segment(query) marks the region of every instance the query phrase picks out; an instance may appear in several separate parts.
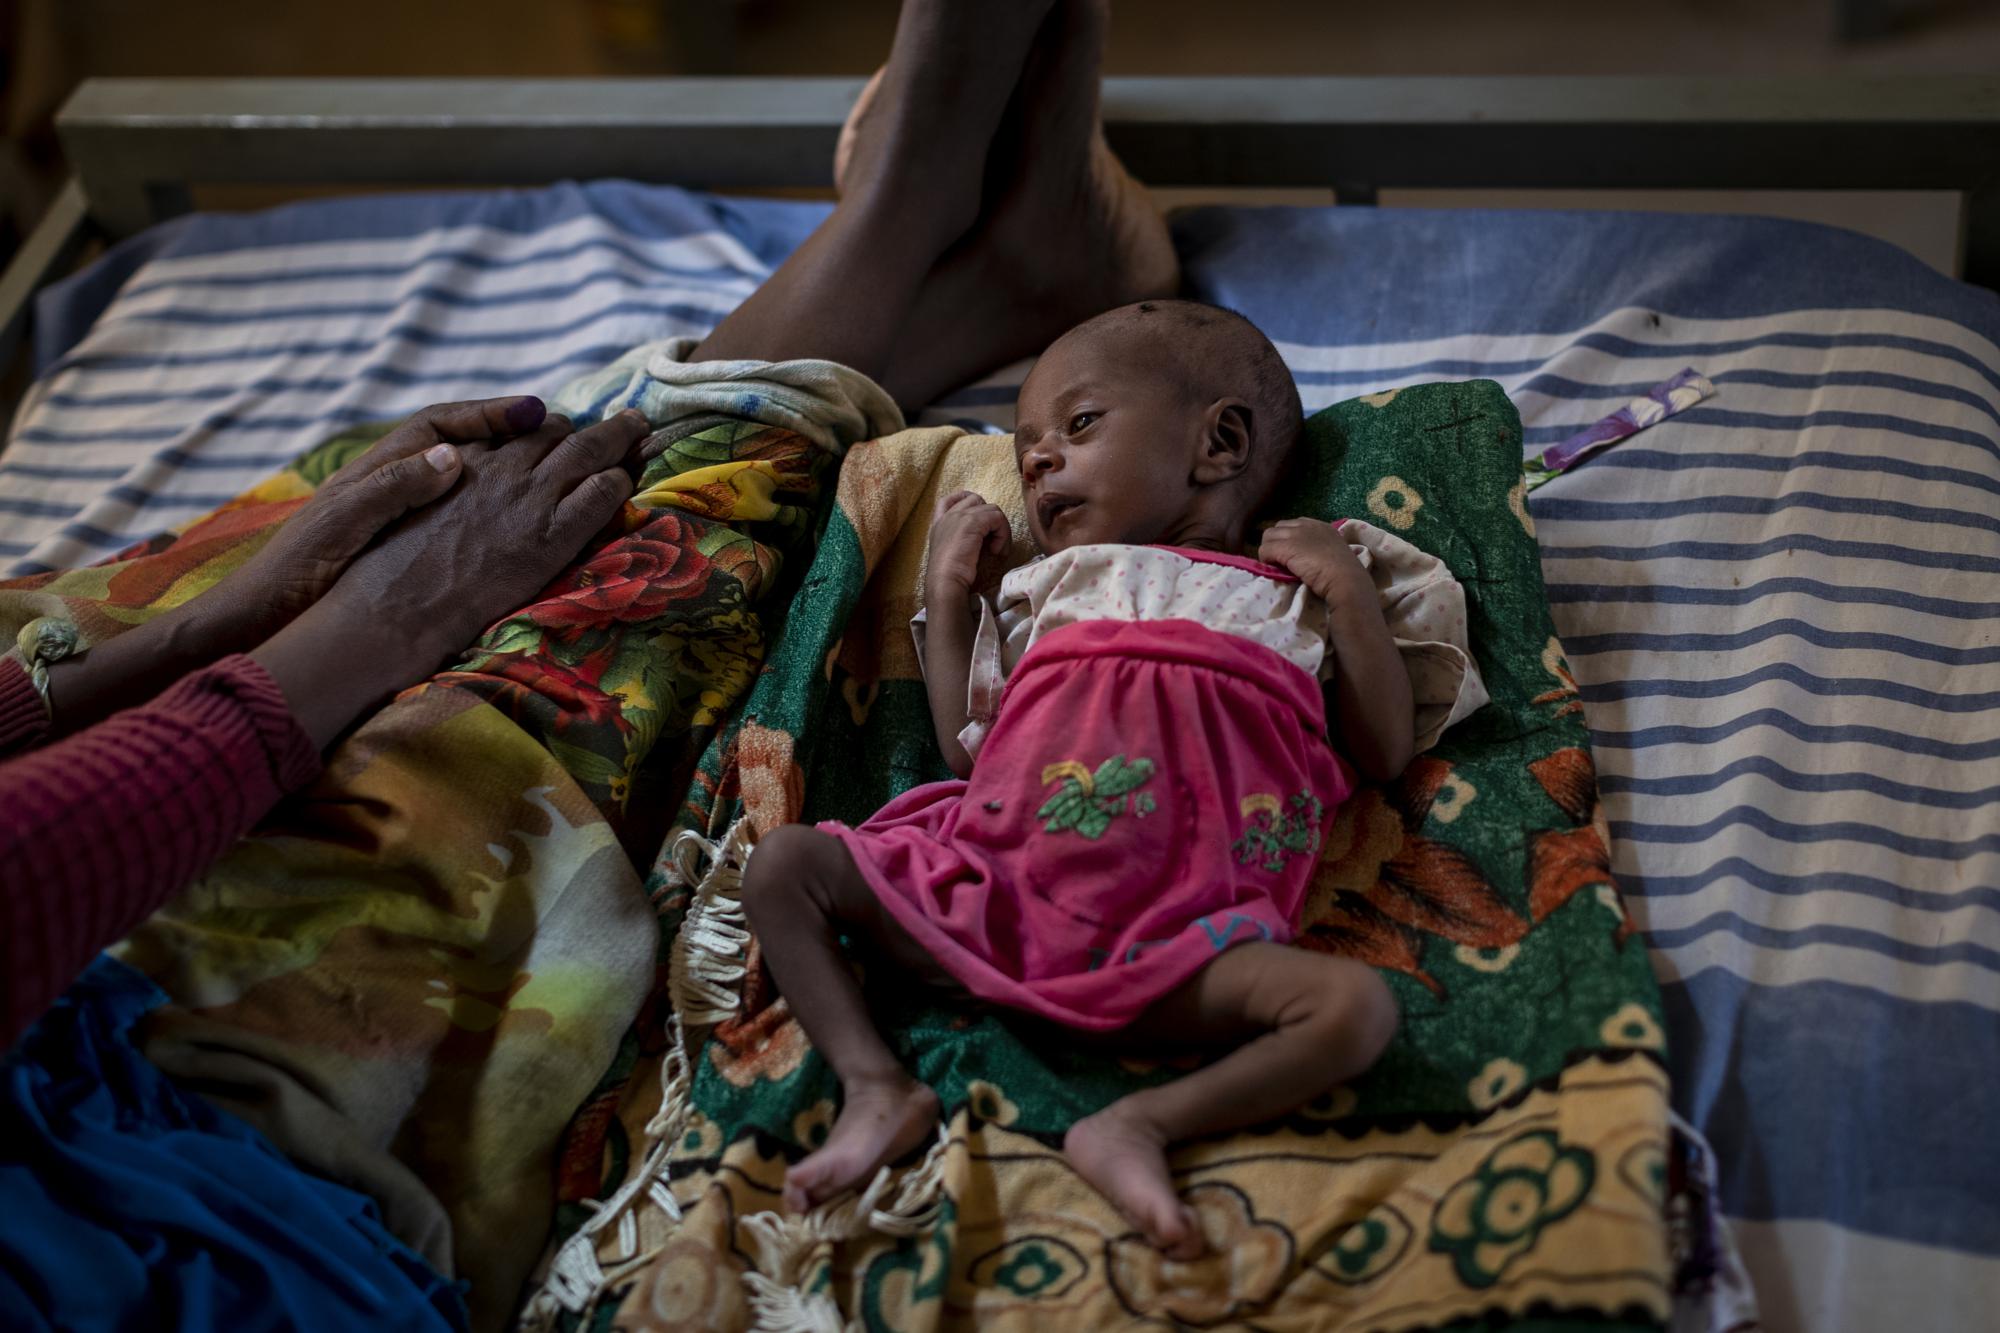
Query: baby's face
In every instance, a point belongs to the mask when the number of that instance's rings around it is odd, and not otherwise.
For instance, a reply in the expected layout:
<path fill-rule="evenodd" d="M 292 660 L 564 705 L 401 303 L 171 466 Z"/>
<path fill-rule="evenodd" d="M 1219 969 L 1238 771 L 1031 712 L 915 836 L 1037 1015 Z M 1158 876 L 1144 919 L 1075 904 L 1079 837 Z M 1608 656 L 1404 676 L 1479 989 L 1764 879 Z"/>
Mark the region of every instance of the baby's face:
<path fill-rule="evenodd" d="M 1095 543 L 1172 543 L 1185 524 L 1197 490 L 1190 471 L 1203 439 L 1200 414 L 1169 364 L 1154 351 L 1152 338 L 1142 333 L 1086 328 L 1067 334 L 1045 351 L 1023 385 L 1017 402 L 1015 446 L 1030 533 L 1042 553 Z"/>

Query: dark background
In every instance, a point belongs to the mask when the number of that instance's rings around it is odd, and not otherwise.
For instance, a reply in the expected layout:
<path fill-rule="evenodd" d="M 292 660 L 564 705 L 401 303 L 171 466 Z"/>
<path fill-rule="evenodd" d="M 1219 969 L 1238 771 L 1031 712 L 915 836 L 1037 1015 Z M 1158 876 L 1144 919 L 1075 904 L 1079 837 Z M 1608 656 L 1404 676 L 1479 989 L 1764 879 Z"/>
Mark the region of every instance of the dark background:
<path fill-rule="evenodd" d="M 897 0 L 339 0 L 335 3 L 289 3 L 285 0 L 0 0 L 0 260 L 10 253 L 63 178 L 50 118 L 77 81 L 90 75 L 325 76 L 866 73 L 886 49 Z M 1990 0 L 1181 0 L 1117 0 L 1108 64 L 1112 74 L 1429 74 L 1925 72 L 2000 72 L 2000 3 Z M 1392 195 L 1383 203 L 1553 203 L 1777 212 L 1838 222 L 1889 237 L 1943 267 L 1949 263 L 1957 204 L 1952 196 L 1574 195 L 1515 197 L 1465 193 Z M 201 197 L 208 207 L 267 203 L 265 194 L 237 192 Z M 1321 192 L 1285 192 L 1275 198 L 1326 201 Z"/>

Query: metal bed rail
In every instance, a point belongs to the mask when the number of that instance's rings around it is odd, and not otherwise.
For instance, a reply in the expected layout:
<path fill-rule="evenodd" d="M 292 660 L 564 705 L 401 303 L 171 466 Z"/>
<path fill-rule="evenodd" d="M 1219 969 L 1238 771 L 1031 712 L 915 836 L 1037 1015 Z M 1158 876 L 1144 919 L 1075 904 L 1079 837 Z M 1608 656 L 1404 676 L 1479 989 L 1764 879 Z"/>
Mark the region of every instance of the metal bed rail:
<path fill-rule="evenodd" d="M 1943 77 L 1121 78 L 1107 80 L 1103 103 L 1109 141 L 1138 178 L 1158 187 L 1330 187 L 1340 203 L 1371 203 L 1382 187 L 1483 188 L 1954 190 L 1964 199 L 1959 241 L 1965 279 L 2000 289 L 2000 76 Z M 119 238 L 191 207 L 193 187 L 218 184 L 395 186 L 534 184 L 609 176 L 714 189 L 828 186 L 834 141 L 862 80 L 847 78 L 357 80 L 91 79 L 60 110 L 56 126 L 76 177 L 0 281 L 0 365 L 24 330 L 33 295 L 87 236 Z"/>

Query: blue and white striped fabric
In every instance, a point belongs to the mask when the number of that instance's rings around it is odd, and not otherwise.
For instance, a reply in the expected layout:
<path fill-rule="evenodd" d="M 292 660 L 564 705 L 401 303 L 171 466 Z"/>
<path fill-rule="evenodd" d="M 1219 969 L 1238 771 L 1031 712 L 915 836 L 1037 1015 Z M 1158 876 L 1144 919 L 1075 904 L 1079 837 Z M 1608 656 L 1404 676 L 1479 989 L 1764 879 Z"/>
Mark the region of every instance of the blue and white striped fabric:
<path fill-rule="evenodd" d="M 1713 378 L 1718 396 L 1551 481 L 1532 502 L 1558 624 L 1584 692 L 1620 872 L 1666 985 L 1679 1105 L 1721 1153 L 1725 1196 L 1773 1328 L 1971 1327 L 2000 1296 L 2000 1041 L 2000 567 L 2000 304 L 1873 240 L 1798 223 L 1675 216 L 1262 209 L 1197 211 L 1176 226 L 1196 293 L 1242 309 L 1278 340 L 1312 408 L 1365 391 L 1442 378 L 1495 377 L 1516 397 L 1533 446 L 1550 444 L 1689 364 Z M 393 416 L 432 400 L 552 388 L 641 340 L 706 329 L 821 215 L 815 206 L 723 201 L 608 183 L 538 192 L 338 201 L 241 218 L 195 217 L 132 244 L 46 303 L 41 324 L 45 374 L 0 462 L 0 561 L 18 572 L 88 561 L 218 503 L 346 421 Z M 926 418 L 1008 422 L 1019 366 L 953 396 Z"/>
<path fill-rule="evenodd" d="M 194 216 L 129 242 L 94 271 L 44 296 L 37 323 L 41 380 L 24 404 L 0 466 L 0 568 L 19 573 L 96 561 L 127 543 L 194 518 L 292 459 L 336 428 L 357 421 L 399 416 L 427 403 L 516 392 L 547 392 L 647 339 L 708 330 L 809 230 L 817 214 L 794 206 L 726 205 L 671 191 L 602 185 L 531 192 L 341 200 L 242 216 Z"/>
<path fill-rule="evenodd" d="M 1822 1330 L 1983 1327 L 2000 1296 L 2000 869 L 2000 394 L 2000 298 L 1945 280 L 1894 248 L 1847 233 L 1785 222 L 1602 215 L 1363 213 L 1357 210 L 1195 215 L 1179 227 L 1183 250 L 1205 291 L 1263 323 L 1298 370 L 1310 407 L 1365 389 L 1474 374 L 1501 380 L 1519 404 L 1531 446 L 1552 444 L 1689 364 L 1715 380 L 1717 396 L 1625 442 L 1538 489 L 1531 504 L 1558 629 L 1583 690 L 1619 872 L 1665 985 L 1678 1107 L 1713 1140 L 1724 1192 L 1771 1327 Z"/>

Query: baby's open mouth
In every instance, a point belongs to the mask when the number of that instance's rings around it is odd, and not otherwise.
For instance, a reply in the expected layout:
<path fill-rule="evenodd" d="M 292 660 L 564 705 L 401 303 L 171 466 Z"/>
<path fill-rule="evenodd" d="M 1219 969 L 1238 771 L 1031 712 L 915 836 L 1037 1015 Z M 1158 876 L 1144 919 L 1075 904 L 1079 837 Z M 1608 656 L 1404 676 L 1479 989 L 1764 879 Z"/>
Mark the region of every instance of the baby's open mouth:
<path fill-rule="evenodd" d="M 1080 507 L 1085 502 L 1077 498 L 1054 493 L 1045 492 L 1039 498 L 1037 504 L 1037 514 L 1041 527 L 1045 530 L 1052 530 L 1054 524 L 1059 517 Z"/>

